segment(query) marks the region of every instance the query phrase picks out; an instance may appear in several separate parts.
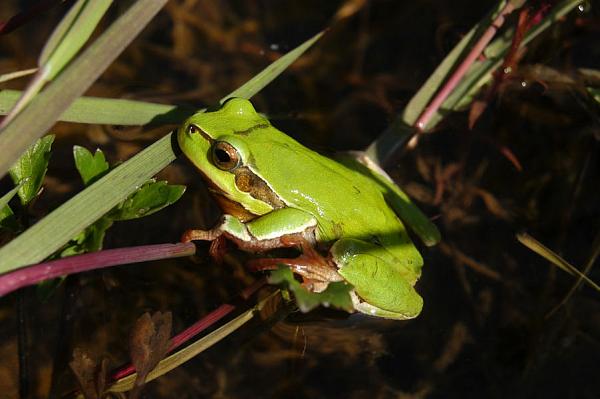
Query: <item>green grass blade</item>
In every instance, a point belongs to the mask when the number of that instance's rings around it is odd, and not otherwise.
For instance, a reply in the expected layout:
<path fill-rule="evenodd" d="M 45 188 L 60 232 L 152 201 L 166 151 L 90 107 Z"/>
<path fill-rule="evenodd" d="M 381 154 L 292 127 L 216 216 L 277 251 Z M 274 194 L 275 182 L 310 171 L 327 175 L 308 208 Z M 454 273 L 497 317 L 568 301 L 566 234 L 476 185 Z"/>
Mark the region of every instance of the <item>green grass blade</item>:
<path fill-rule="evenodd" d="M 93 97 L 79 97 L 62 114 L 58 120 L 68 122 L 133 126 L 152 124 L 179 124 L 197 110 L 193 108 L 131 100 Z M 0 94 L 0 115 L 6 114 L 19 97 L 22 92 L 13 90 L 2 90 Z"/>
<path fill-rule="evenodd" d="M 113 1 L 111 0 L 78 0 L 54 31 L 41 53 L 38 64 L 44 71 L 48 80 L 52 80 L 64 68 L 87 41 L 96 27 L 100 20 L 104 15 Z"/>
<path fill-rule="evenodd" d="M 45 133 L 76 98 L 82 95 L 108 66 L 123 50 L 163 6 L 167 0 L 140 0 L 134 4 L 99 38 L 59 75 L 44 91 L 34 98 L 27 108 L 18 114 L 13 121 L 0 132 L 0 146 L 3 150 L 3 155 L 0 159 L 0 177 L 4 176 L 8 169 L 28 147 L 34 141 Z"/>
<path fill-rule="evenodd" d="M 171 142 L 173 134 L 169 134 L 116 168 L 68 201 L 6 245 L 0 249 L 0 273 L 7 272 L 29 264 L 40 262 L 51 254 L 129 195 L 144 183 L 176 158 Z M 274 79 L 289 65 L 290 60 L 284 56 L 270 65 L 243 86 L 248 88 L 240 94 L 248 98 Z M 293 49 L 295 60 L 303 53 Z M 301 47 L 304 51 L 308 49 L 304 42 Z M 259 79 L 261 84 L 254 84 L 254 79 Z M 269 74 L 263 74 L 266 69 Z"/>
<path fill-rule="evenodd" d="M 55 78 L 64 68 L 87 41 L 101 18 L 105 13 L 113 0 L 78 0 L 59 24 L 47 42 L 38 61 L 38 71 L 20 98 L 0 126 L 6 126 L 38 94 L 45 84 Z"/>
<path fill-rule="evenodd" d="M 303 53 L 322 37 L 325 32 L 322 31 L 306 41 L 302 44 L 289 52 L 270 65 L 249 81 L 219 101 L 222 103 L 230 98 L 239 97 L 248 99 L 258 92 L 273 80 L 273 76 L 277 76 L 299 57 Z"/>
<path fill-rule="evenodd" d="M 366 150 L 367 156 L 378 164 L 383 164 L 388 157 L 405 144 L 414 132 L 412 127 L 426 107 L 462 59 L 469 48 L 483 33 L 485 29 L 504 7 L 507 1 L 502 0 L 497 3 L 493 9 L 466 34 L 444 59 L 412 98 L 400 114 L 378 139 L 371 144 Z"/>
<path fill-rule="evenodd" d="M 431 119 L 427 127 L 428 130 L 434 127 L 450 112 L 464 110 L 472 101 L 482 87 L 486 84 L 491 81 L 493 71 L 500 67 L 506 54 L 509 50 L 512 42 L 512 31 L 491 42 L 485 52 L 487 59 L 474 63 L 468 73 L 450 96 L 444 102 L 441 108 Z M 526 34 L 520 46 L 522 48 L 571 11 L 575 9 L 581 2 L 576 0 L 566 0 L 552 8 L 542 21 Z"/>
<path fill-rule="evenodd" d="M 412 98 L 400 115 L 403 122 L 410 126 L 414 124 L 430 101 L 463 57 L 465 52 L 472 43 L 482 34 L 485 29 L 504 7 L 507 1 L 503 0 L 498 2 L 492 11 L 486 16 L 470 30 L 450 52 L 439 65 L 419 90 Z"/>
<path fill-rule="evenodd" d="M 382 135 L 367 148 L 367 156 L 381 165 L 401 147 L 414 132 L 412 125 L 424 109 L 431 98 L 444 82 L 457 63 L 460 63 L 463 47 L 468 45 L 467 39 L 473 35 L 481 27 L 485 27 L 485 23 L 507 2 L 501 1 L 496 6 L 492 14 L 488 15 L 463 38 L 444 60 L 413 98 L 402 113 Z M 455 89 L 429 121 L 425 130 L 431 131 L 449 112 L 462 110 L 469 104 L 481 88 L 491 80 L 493 71 L 499 67 L 512 42 L 512 32 L 510 32 L 490 43 L 485 52 L 487 59 L 475 62 Z M 541 22 L 528 32 L 521 43 L 521 47 L 525 46 L 549 27 L 575 8 L 581 2 L 576 0 L 565 0 L 551 9 Z"/>

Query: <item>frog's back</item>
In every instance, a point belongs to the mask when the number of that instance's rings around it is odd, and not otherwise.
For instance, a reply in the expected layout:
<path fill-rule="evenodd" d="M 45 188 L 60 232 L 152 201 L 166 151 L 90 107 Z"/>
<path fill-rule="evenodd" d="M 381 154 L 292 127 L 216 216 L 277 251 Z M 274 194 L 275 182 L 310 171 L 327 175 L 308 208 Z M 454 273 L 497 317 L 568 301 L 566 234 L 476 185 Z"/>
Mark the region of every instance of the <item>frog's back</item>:
<path fill-rule="evenodd" d="M 387 205 L 382 193 L 377 185 L 367 177 L 331 159 L 312 151 L 278 130 L 272 128 L 256 130 L 250 134 L 253 146 L 260 146 L 261 151 L 253 152 L 253 163 L 256 174 L 261 175 L 261 169 L 276 167 L 281 175 L 277 177 L 281 183 L 277 190 L 282 199 L 287 205 L 308 211 L 318 220 L 318 239 L 327 242 L 350 237 L 381 244 L 402 259 L 420 259 L 418 252 L 414 247 L 403 225 L 391 208 Z"/>

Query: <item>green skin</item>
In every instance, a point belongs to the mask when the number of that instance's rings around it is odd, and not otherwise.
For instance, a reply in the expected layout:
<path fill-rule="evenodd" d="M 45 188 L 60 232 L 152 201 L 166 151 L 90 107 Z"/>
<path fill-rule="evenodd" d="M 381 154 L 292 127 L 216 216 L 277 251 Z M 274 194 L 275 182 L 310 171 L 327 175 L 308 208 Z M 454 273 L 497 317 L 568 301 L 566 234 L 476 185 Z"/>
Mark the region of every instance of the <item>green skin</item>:
<path fill-rule="evenodd" d="M 377 172 L 347 160 L 345 165 L 310 150 L 271 125 L 267 119 L 257 113 L 249 101 L 236 98 L 229 100 L 219 111 L 195 114 L 180 127 L 177 134 L 178 143 L 186 157 L 196 166 L 210 186 L 225 214 L 222 223 L 209 231 L 189 230 L 183 240 L 214 240 L 222 236 L 234 241 L 242 250 L 261 251 L 284 246 L 301 246 L 304 256 L 286 261 L 281 259 L 258 260 L 257 269 L 273 269 L 276 263 L 285 263 L 304 278 L 306 288 L 321 292 L 331 281 L 346 281 L 354 287 L 352 297 L 355 310 L 370 315 L 394 319 L 408 319 L 416 317 L 421 312 L 423 301 L 413 287 L 420 276 L 423 261 L 398 216 L 399 214 L 429 246 L 440 240 L 438 231 L 429 221 L 391 181 Z M 319 258 L 314 247 L 329 249 L 328 258 Z"/>

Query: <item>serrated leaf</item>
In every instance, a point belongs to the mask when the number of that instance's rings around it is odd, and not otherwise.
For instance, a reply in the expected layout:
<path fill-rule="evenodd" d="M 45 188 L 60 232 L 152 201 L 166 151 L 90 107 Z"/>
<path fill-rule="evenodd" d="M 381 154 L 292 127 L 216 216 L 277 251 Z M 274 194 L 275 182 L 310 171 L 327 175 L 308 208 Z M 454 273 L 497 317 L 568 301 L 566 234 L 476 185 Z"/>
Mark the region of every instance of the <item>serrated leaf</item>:
<path fill-rule="evenodd" d="M 332 307 L 348 311 L 354 310 L 350 294 L 353 287 L 345 282 L 337 282 L 329 283 L 327 289 L 320 293 L 314 293 L 307 290 L 295 279 L 291 270 L 285 266 L 280 266 L 280 268 L 271 272 L 268 280 L 270 284 L 276 284 L 285 286 L 294 294 L 298 306 L 302 312 L 307 312 L 315 308 L 320 305 L 327 307 Z"/>
<path fill-rule="evenodd" d="M 20 186 L 17 192 L 23 205 L 27 205 L 38 193 L 47 170 L 48 163 L 51 153 L 51 147 L 54 139 L 54 135 L 48 135 L 40 139 L 23 154 L 16 164 L 11 167 L 9 171 L 11 178 L 16 185 Z"/>
<path fill-rule="evenodd" d="M 113 220 L 127 220 L 134 219 L 150 215 L 177 201 L 184 192 L 186 187 L 181 185 L 170 185 L 165 181 L 156 182 L 152 181 L 144 185 L 136 192 L 126 199 L 116 212 L 109 214 Z"/>
<path fill-rule="evenodd" d="M 78 171 L 86 187 L 91 182 L 101 176 L 109 169 L 109 165 L 105 158 L 103 152 L 99 149 L 93 154 L 85 148 L 80 146 L 73 146 L 73 154 L 76 168 Z"/>

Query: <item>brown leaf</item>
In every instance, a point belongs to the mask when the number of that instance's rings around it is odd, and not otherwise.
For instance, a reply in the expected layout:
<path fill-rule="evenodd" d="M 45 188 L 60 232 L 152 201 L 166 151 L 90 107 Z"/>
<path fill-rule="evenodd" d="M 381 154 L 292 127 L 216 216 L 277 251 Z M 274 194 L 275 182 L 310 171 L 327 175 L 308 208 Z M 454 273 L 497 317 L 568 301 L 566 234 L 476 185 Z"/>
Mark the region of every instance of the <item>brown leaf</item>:
<path fill-rule="evenodd" d="M 131 335 L 130 342 L 130 355 L 137 374 L 134 387 L 130 393 L 130 398 L 137 398 L 143 387 L 148 373 L 153 370 L 159 361 L 163 359 L 168 349 L 171 334 L 172 316 L 170 312 L 163 313 L 159 312 L 155 312 L 151 317 L 149 313 L 143 314 L 136 322 Z"/>
<path fill-rule="evenodd" d="M 69 364 L 70 367 L 77 379 L 83 396 L 87 399 L 96 399 L 101 398 L 104 391 L 108 364 L 108 359 L 103 359 L 99 366 L 95 360 L 91 358 L 89 354 L 78 348 L 75 348 L 73 355 L 73 359 Z"/>

